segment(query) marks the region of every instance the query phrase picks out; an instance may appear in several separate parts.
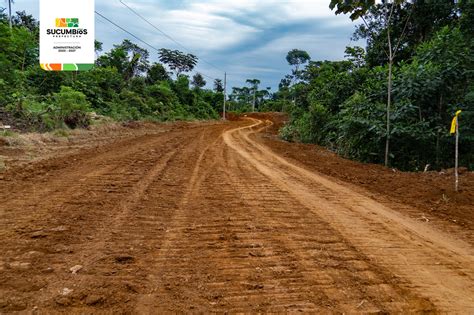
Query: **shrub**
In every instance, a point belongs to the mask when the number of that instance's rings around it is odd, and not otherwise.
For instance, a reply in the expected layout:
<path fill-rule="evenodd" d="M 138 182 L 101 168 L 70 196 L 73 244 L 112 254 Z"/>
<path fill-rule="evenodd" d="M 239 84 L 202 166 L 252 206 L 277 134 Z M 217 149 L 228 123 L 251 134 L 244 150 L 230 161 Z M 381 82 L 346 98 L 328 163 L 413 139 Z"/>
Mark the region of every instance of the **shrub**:
<path fill-rule="evenodd" d="M 55 117 L 58 122 L 64 122 L 69 128 L 86 127 L 90 126 L 90 118 L 88 113 L 91 112 L 90 104 L 83 93 L 74 90 L 70 87 L 65 87 L 63 85 L 58 93 L 54 93 L 52 98 L 53 104 L 53 110 L 56 117 Z"/>

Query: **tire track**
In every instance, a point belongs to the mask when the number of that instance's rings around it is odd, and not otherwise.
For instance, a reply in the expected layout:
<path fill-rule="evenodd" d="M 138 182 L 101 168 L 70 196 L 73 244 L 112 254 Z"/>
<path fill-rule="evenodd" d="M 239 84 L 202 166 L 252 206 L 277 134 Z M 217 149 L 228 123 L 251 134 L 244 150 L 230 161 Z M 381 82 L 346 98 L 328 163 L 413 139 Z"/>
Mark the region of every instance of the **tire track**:
<path fill-rule="evenodd" d="M 131 210 L 140 207 L 141 201 L 156 179 L 169 169 L 169 163 L 181 153 L 185 147 L 190 147 L 193 140 L 191 136 L 196 130 L 192 130 L 170 135 L 163 141 L 152 136 L 141 145 L 133 147 L 125 154 L 116 154 L 117 158 L 105 162 L 107 167 L 99 178 L 87 177 L 90 182 L 80 186 L 77 192 L 60 203 L 55 210 L 45 209 L 37 216 L 40 220 L 33 223 L 37 226 L 41 226 L 46 233 L 25 242 L 23 237 L 5 237 L 11 245 L 3 244 L 2 249 L 14 248 L 18 256 L 0 260 L 0 267 L 7 266 L 7 277 L 0 284 L 0 291 L 8 301 L 15 300 L 15 290 L 1 290 L 25 279 L 22 275 L 28 270 L 19 270 L 19 276 L 11 276 L 10 269 L 18 260 L 22 264 L 31 265 L 34 260 L 34 270 L 28 272 L 29 277 L 33 276 L 34 281 L 38 280 L 40 284 L 27 294 L 29 300 L 43 301 L 40 304 L 74 305 L 84 303 L 91 295 L 87 291 L 92 288 L 99 293 L 99 304 L 112 304 L 122 296 L 130 298 L 139 287 L 147 284 L 137 281 L 142 273 L 138 269 L 132 277 L 123 275 L 123 269 L 133 267 L 128 259 L 134 260 L 137 254 L 132 250 L 133 255 L 129 255 L 130 247 L 126 245 L 136 243 L 144 234 L 142 228 L 128 224 L 137 218 Z M 111 296 L 107 289 L 113 288 L 115 282 L 122 280 L 124 285 L 119 286 L 117 297 Z M 64 298 L 57 294 L 65 288 L 76 287 L 73 294 Z M 69 268 L 80 263 L 83 267 L 79 275 L 71 275 Z M 17 219 L 15 223 L 23 228 L 33 220 L 30 216 L 23 222 Z M 129 238 L 116 245 L 117 236 L 125 235 Z M 111 281 L 110 276 L 113 269 L 112 274 L 120 274 Z M 23 253 L 34 253 L 33 258 Z M 52 200 L 43 200 L 47 205 Z M 0 280 L 2 277 L 2 268 L 0 268 Z M 72 217 L 76 222 L 68 221 Z M 161 155 L 158 150 L 165 150 Z M 110 158 L 115 155 L 110 151 Z M 38 296 L 38 289 L 43 292 Z M 200 128 L 201 132 L 207 128 Z M 89 184 L 94 187 L 88 189 Z"/>
<path fill-rule="evenodd" d="M 181 245 L 181 240 L 183 236 L 183 232 L 187 226 L 186 222 L 190 216 L 189 207 L 193 198 L 197 197 L 198 192 L 202 181 L 206 175 L 202 174 L 202 165 L 208 151 L 213 147 L 221 140 L 222 131 L 220 129 L 217 134 L 214 132 L 202 133 L 196 141 L 183 152 L 183 155 L 188 154 L 187 160 L 192 159 L 194 155 L 199 153 L 195 161 L 189 162 L 192 167 L 189 178 L 183 188 L 183 193 L 170 219 L 165 232 L 164 239 L 161 244 L 159 249 L 150 263 L 153 267 L 151 272 L 147 276 L 147 281 L 152 284 L 147 293 L 141 295 L 137 303 L 137 307 L 136 311 L 140 313 L 152 313 L 156 308 L 156 298 L 157 292 L 163 291 L 163 286 L 167 285 L 164 281 L 163 273 L 169 270 L 179 273 L 179 263 L 174 262 L 176 247 Z M 203 171 L 208 174 L 209 169 Z"/>
<path fill-rule="evenodd" d="M 276 264 L 278 270 L 292 268 L 292 273 L 283 276 L 277 273 L 270 275 L 267 279 L 278 279 L 291 292 L 299 292 L 297 296 L 290 294 L 286 295 L 270 306 L 269 312 L 295 310 L 310 312 L 318 311 L 347 312 L 363 311 L 368 312 L 404 312 L 416 310 L 429 310 L 433 307 L 429 302 L 409 292 L 400 280 L 394 279 L 390 273 L 377 267 L 358 251 L 336 231 L 329 227 L 326 222 L 312 212 L 287 192 L 274 185 L 246 160 L 237 155 L 229 155 L 227 160 L 234 165 L 233 170 L 240 170 L 241 176 L 230 175 L 246 204 L 245 209 L 249 209 L 252 215 L 272 233 L 265 238 L 265 249 L 270 253 L 266 264 Z M 318 292 L 320 296 L 306 293 Z M 238 181 L 245 176 L 246 181 Z M 269 267 L 261 267 L 265 270 Z"/>
<path fill-rule="evenodd" d="M 224 136 L 225 142 L 280 188 L 291 193 L 293 197 L 312 210 L 344 235 L 360 250 L 366 253 L 378 264 L 394 272 L 401 277 L 410 281 L 418 293 L 429 298 L 443 311 L 465 312 L 474 310 L 473 261 L 472 249 L 467 245 L 402 216 L 374 201 L 350 190 L 323 177 L 291 164 L 249 138 L 244 127 L 233 131 L 227 132 Z M 254 120 L 254 127 L 261 123 Z"/>
<path fill-rule="evenodd" d="M 269 127 L 272 123 L 251 120 L 174 130 L 165 134 L 139 137 L 140 143 L 124 142 L 111 145 L 92 156 L 77 154 L 78 162 L 63 166 L 61 160 L 48 162 L 54 170 L 50 175 L 33 176 L 30 182 L 9 185 L 0 195 L 6 197 L 12 191 L 7 208 L 0 209 L 4 230 L 0 232 L 0 312 L 35 311 L 42 313 L 135 313 L 284 312 L 353 313 L 470 312 L 473 280 L 471 248 L 443 234 L 411 221 L 346 186 L 290 163 L 253 139 L 251 135 Z M 43 185 L 36 195 L 21 196 L 37 185 Z M 78 274 L 71 274 L 70 267 L 81 264 Z"/>

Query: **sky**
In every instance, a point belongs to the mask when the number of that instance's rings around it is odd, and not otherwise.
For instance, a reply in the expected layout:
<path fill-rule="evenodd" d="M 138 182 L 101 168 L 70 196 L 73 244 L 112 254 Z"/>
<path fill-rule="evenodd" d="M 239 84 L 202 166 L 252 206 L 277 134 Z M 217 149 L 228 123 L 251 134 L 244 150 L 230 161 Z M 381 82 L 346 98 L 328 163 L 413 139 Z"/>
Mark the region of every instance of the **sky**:
<path fill-rule="evenodd" d="M 177 49 L 197 55 L 201 60 L 195 70 L 204 74 L 210 88 L 212 85 L 211 78 L 223 78 L 225 70 L 228 74 L 228 88 L 245 85 L 245 80 L 256 78 L 262 81 L 261 88 L 272 87 L 274 91 L 283 77 L 291 71 L 285 59 L 287 52 L 294 48 L 306 50 L 313 60 L 343 60 L 345 46 L 356 45 L 350 39 L 355 27 L 348 16 L 342 15 L 337 16 L 328 8 L 329 0 L 135 0 L 121 0 L 181 44 L 179 46 L 135 15 L 118 0 L 95 0 L 97 11 L 155 47 Z M 104 52 L 127 38 L 150 50 L 151 61 L 158 61 L 158 53 L 96 15 L 96 39 L 104 43 Z M 13 11 L 24 11 L 38 18 L 39 14 L 39 0 L 14 0 Z"/>

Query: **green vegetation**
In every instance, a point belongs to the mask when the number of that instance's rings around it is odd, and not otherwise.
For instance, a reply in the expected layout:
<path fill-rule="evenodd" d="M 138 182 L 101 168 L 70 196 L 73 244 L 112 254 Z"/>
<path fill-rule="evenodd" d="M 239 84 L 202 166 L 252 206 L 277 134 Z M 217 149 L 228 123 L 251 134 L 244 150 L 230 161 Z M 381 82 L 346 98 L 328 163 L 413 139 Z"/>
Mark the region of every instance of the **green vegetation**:
<path fill-rule="evenodd" d="M 456 110 L 461 109 L 461 165 L 474 169 L 474 3 L 469 0 L 396 0 L 388 1 L 331 0 L 329 5 L 338 14 L 349 14 L 350 18 L 361 22 L 352 36 L 354 40 L 367 40 L 367 49 L 358 46 L 346 48 L 346 61 L 312 61 L 307 51 L 292 49 L 286 59 L 292 71 L 281 80 L 277 93 L 271 93 L 270 88 L 261 88 L 261 80 L 249 78 L 243 87 L 233 87 L 229 94 L 228 109 L 237 112 L 262 111 L 284 111 L 289 113 L 290 121 L 280 132 L 285 140 L 320 144 L 344 156 L 366 162 L 379 163 L 406 170 L 423 170 L 428 163 L 434 169 L 452 167 L 454 138 L 449 134 L 450 121 Z M 96 41 L 97 67 L 87 72 L 44 72 L 38 65 L 38 22 L 23 12 L 17 12 L 10 30 L 5 14 L 0 12 L 0 113 L 7 112 L 31 129 L 43 131 L 66 127 L 72 128 L 89 126 L 92 111 L 119 121 L 144 119 L 159 121 L 198 119 L 215 119 L 222 108 L 224 87 L 221 79 L 207 83 L 202 74 L 196 73 L 191 78 L 185 74 L 193 71 L 198 61 L 196 56 L 175 50 L 162 48 L 156 57 L 162 63 L 150 63 L 150 53 L 127 39 L 102 54 L 102 44 Z M 213 84 L 214 90 L 205 89 L 206 83 Z"/>
<path fill-rule="evenodd" d="M 186 73 L 193 70 L 198 61 L 196 56 L 162 48 L 157 58 L 176 74 L 173 80 L 163 64 L 149 62 L 150 53 L 127 39 L 108 52 L 102 53 L 102 44 L 96 41 L 97 61 L 97 67 L 91 71 L 83 72 L 47 72 L 40 69 L 38 62 L 38 39 L 39 35 L 38 22 L 31 16 L 19 11 L 13 19 L 13 29 L 10 29 L 6 15 L 0 11 L 0 108 L 0 112 L 7 112 L 15 117 L 23 129 L 46 131 L 64 127 L 75 128 L 89 126 L 92 112 L 111 117 L 116 120 L 134 120 L 143 119 L 159 121 L 200 119 L 216 119 L 223 103 L 223 95 L 221 85 L 216 91 L 204 89 L 206 82 L 200 74 L 196 74 L 191 82 Z"/>
<path fill-rule="evenodd" d="M 247 79 L 246 82 L 249 86 L 239 87 L 233 87 L 232 91 L 229 95 L 229 100 L 228 105 L 229 109 L 238 113 L 250 112 L 257 111 L 263 111 L 276 110 L 276 105 L 270 105 L 273 101 L 274 94 L 270 93 L 271 88 L 269 86 L 265 89 L 260 89 L 261 80 L 256 79 Z"/>
<path fill-rule="evenodd" d="M 269 110 L 287 110 L 290 115 L 290 123 L 280 131 L 285 140 L 315 143 L 326 146 L 344 156 L 366 162 L 387 164 L 405 170 L 423 170 L 427 163 L 434 169 L 453 167 L 454 139 L 449 133 L 450 122 L 456 110 L 461 109 L 461 164 L 474 169 L 474 31 L 474 4 L 469 1 L 394 1 L 387 1 L 379 5 L 372 1 L 357 1 L 333 0 L 330 5 L 340 13 L 350 13 L 353 19 L 363 19 L 363 23 L 355 30 L 354 39 L 367 39 L 367 50 L 360 47 L 347 47 L 345 61 L 310 61 L 303 70 L 298 68 L 310 58 L 298 59 L 294 56 L 307 56 L 296 49 L 288 53 L 287 61 L 294 67 L 291 74 L 282 79 L 279 89 L 272 101 L 267 104 Z"/>

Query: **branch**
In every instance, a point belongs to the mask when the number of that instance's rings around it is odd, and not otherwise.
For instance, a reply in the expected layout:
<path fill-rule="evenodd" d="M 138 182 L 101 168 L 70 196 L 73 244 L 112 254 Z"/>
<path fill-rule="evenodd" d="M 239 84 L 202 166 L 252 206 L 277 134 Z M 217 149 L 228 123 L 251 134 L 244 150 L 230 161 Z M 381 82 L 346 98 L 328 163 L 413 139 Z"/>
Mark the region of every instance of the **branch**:
<path fill-rule="evenodd" d="M 389 61 L 392 62 L 394 58 L 392 48 L 392 43 L 390 33 L 390 26 L 393 14 L 395 1 L 393 1 L 391 6 L 390 9 L 390 14 L 387 21 L 386 20 L 387 26 L 387 33 L 389 49 Z M 387 2 L 387 4 L 388 6 L 389 2 Z"/>
<path fill-rule="evenodd" d="M 392 5 L 390 9 L 390 15 L 388 19 L 389 19 L 388 24 L 389 24 L 392 18 L 395 4 L 395 0 L 394 2 L 393 0 Z M 389 3 L 388 1 L 387 3 Z"/>
<path fill-rule="evenodd" d="M 407 17 L 405 23 L 404 28 L 396 46 L 393 55 L 393 57 L 394 59 L 398 51 L 398 49 L 400 45 L 406 34 L 406 30 L 408 25 L 408 23 L 410 19 L 414 9 L 413 8 L 415 4 L 414 4 Z"/>
<path fill-rule="evenodd" d="M 367 29 L 370 33 L 373 39 L 374 38 L 375 40 L 375 34 L 371 29 L 365 19 L 364 16 L 361 16 L 362 19 Z M 382 47 L 384 52 L 388 59 L 389 58 L 390 58 L 388 53 L 386 49 Z"/>

